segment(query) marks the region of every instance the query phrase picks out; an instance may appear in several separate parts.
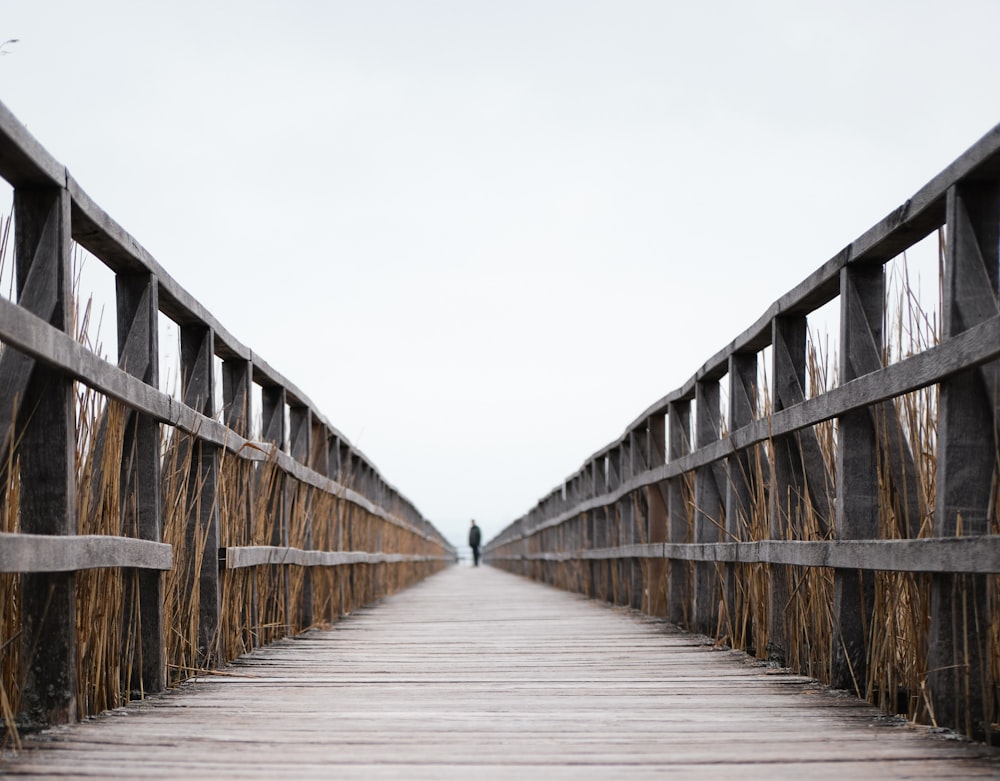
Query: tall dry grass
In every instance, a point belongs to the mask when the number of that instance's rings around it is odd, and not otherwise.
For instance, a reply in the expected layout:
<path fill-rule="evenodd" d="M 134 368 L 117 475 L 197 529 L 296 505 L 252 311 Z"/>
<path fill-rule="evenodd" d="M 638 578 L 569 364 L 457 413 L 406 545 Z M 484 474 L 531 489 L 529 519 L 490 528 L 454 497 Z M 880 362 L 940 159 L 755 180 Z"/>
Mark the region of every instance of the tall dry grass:
<path fill-rule="evenodd" d="M 5 729 L 5 743 L 9 742 L 19 747 L 16 718 L 20 702 L 21 628 L 21 578 L 18 574 L 0 573 L 0 711 Z M 0 532 L 19 532 L 20 483 L 15 440 L 12 436 L 5 451 L 0 454 Z M 11 267 L 11 233 L 13 222 L 12 215 L 0 215 L 0 278 L 6 278 Z M 0 355 L 7 348 L 0 342 Z"/>

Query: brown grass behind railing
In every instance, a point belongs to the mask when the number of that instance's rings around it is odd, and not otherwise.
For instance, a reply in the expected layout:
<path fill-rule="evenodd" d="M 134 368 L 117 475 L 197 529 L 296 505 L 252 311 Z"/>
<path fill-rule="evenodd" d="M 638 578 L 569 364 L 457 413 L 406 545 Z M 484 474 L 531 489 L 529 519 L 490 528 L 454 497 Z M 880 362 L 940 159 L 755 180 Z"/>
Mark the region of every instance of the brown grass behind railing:
<path fill-rule="evenodd" d="M 8 740 L 19 748 L 16 719 L 20 704 L 21 628 L 21 579 L 19 574 L 0 573 L 0 711 Z M 0 453 L 0 461 L 3 467 L 0 473 L 0 532 L 16 532 L 20 530 L 20 484 L 15 442 L 13 435 L 6 452 Z M 11 232 L 13 221 L 12 215 L 0 215 L 0 278 L 5 277 L 5 270 L 10 268 Z M 0 343 L 0 354 L 7 348 Z"/>
<path fill-rule="evenodd" d="M 837 631 L 834 609 L 834 571 L 829 569 L 753 563 L 732 565 L 736 580 L 731 597 L 720 587 L 717 641 L 768 659 L 774 646 L 771 609 L 772 569 L 788 573 L 788 602 L 778 607 L 786 636 L 781 658 L 788 667 L 830 683 Z M 857 691 L 888 712 L 934 724 L 933 704 L 928 699 L 928 653 L 933 576 L 919 573 L 876 572 L 874 576 L 874 612 L 867 630 L 866 675 L 854 680 Z M 901 396 L 875 410 L 878 465 L 878 538 L 934 537 L 937 461 L 938 385 Z M 771 507 L 779 504 L 785 521 L 779 540 L 827 540 L 835 533 L 836 457 L 839 445 L 836 421 L 828 421 L 796 435 L 801 437 L 815 434 L 825 467 L 823 485 L 805 485 L 805 501 L 772 496 L 776 442 L 767 441 L 748 449 L 748 473 L 731 479 L 745 481 L 750 495 L 746 513 L 736 519 L 734 537 L 742 542 L 771 539 Z M 945 229 L 938 232 L 938 300 L 936 310 L 925 310 L 910 278 L 906 254 L 887 266 L 885 341 L 885 366 L 938 344 L 945 245 Z M 987 626 L 962 626 L 960 642 L 985 648 L 988 677 L 982 699 L 986 704 L 985 723 L 1000 733 L 1000 575 L 957 577 L 959 600 L 986 600 Z M 572 578 L 564 565 L 540 561 L 496 560 L 496 565 L 624 605 L 630 584 L 624 581 L 627 561 L 582 562 L 582 574 Z M 826 339 L 810 331 L 807 356 L 807 386 L 811 397 L 837 385 L 838 353 Z M 662 570 L 644 567 L 644 584 L 648 591 L 670 594 L 671 579 L 684 577 L 690 583 L 692 563 L 671 559 Z M 540 553 L 556 549 L 555 529 L 548 529 L 494 551 L 497 555 Z M 772 411 L 764 352 L 759 359 L 760 380 L 755 417 L 768 420 Z M 991 533 L 1000 533 L 1000 446 L 998 442 L 992 490 Z M 692 542 L 691 520 L 695 510 L 692 471 L 680 477 L 689 528 L 680 542 Z M 889 459 L 890 450 L 912 454 L 904 481 L 910 490 L 894 484 Z M 615 546 L 622 534 L 619 507 L 605 509 L 611 532 L 607 547 Z M 690 600 L 680 606 L 679 624 L 691 626 Z M 566 533 L 576 546 L 587 535 Z M 650 582 L 651 571 L 662 572 L 659 582 Z M 639 503 L 634 504 L 638 520 L 645 520 Z M 965 714 L 968 724 L 980 715 Z"/>

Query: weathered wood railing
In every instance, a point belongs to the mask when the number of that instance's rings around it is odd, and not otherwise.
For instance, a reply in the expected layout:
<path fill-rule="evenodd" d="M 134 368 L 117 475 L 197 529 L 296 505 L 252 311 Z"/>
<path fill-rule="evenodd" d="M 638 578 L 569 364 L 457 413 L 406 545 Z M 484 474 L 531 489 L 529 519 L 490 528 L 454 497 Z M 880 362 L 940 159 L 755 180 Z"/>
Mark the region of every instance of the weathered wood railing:
<path fill-rule="evenodd" d="M 866 694 L 887 708 L 990 739 L 1000 730 L 1000 543 L 998 513 L 1000 306 L 1000 126 L 898 208 L 773 304 L 756 323 L 710 360 L 682 387 L 659 400 L 629 425 L 622 436 L 587 459 L 583 467 L 485 546 L 485 560 L 496 566 L 647 611 Z M 940 231 L 944 266 L 940 343 L 890 362 L 886 356 L 886 265 L 933 232 Z M 807 315 L 839 297 L 839 386 L 807 394 Z M 922 443 L 902 418 L 914 405 L 926 414 Z M 729 397 L 722 411 L 721 382 Z"/>
<path fill-rule="evenodd" d="M 110 687 L 122 693 L 153 692 L 195 670 L 219 664 L 256 645 L 341 614 L 436 571 L 454 559 L 454 549 L 295 386 L 227 332 L 142 247 L 91 200 L 63 166 L 53 159 L 0 103 L 0 174 L 13 188 L 16 302 L 0 298 L 0 447 L 3 483 L 0 494 L 0 588 L 0 705 L 8 727 L 66 721 L 116 700 L 117 694 L 95 699 L 93 691 L 107 683 L 81 679 L 96 645 L 105 643 L 113 660 Z M 71 255 L 74 240 L 112 270 L 116 279 L 118 363 L 109 363 L 74 339 Z M 161 313 L 179 326 L 182 402 L 159 390 L 158 335 Z M 81 410 L 76 390 L 85 387 L 100 397 L 96 434 L 81 444 Z M 87 604 L 77 586 L 96 568 L 114 568 L 118 580 L 87 581 Z M 98 519 L 112 532 L 84 533 Z M 223 409 L 215 409 L 220 377 Z M 255 416 L 261 421 L 259 436 L 251 428 Z M 81 477 L 81 462 L 95 464 Z"/>

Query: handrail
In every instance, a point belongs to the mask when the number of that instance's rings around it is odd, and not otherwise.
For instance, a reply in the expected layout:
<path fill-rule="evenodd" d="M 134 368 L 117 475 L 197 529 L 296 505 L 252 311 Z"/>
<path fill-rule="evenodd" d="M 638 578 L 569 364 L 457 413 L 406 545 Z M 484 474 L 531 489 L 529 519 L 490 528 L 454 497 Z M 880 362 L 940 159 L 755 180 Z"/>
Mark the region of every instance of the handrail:
<path fill-rule="evenodd" d="M 78 632 L 104 633 L 98 640 L 120 649 L 104 655 L 115 669 L 95 674 L 109 687 L 131 680 L 134 691 L 155 692 L 167 685 L 167 671 L 212 667 L 254 646 L 337 616 L 431 574 L 455 559 L 455 549 L 296 386 L 235 337 L 92 198 L 0 102 L 0 176 L 13 186 L 17 301 L 0 298 L 0 514 L 0 597 L 18 608 L 0 616 L 0 689 L 24 725 L 69 721 L 94 709 L 86 661 L 78 656 Z M 116 274 L 117 366 L 87 349 L 72 337 L 71 244 L 75 241 Z M 176 322 L 180 333 L 181 399 L 159 390 L 158 327 L 161 314 Z M 87 387 L 101 399 L 88 438 L 77 443 L 80 410 L 73 383 Z M 76 589 L 104 575 L 96 597 L 108 599 L 107 608 L 76 595 Z M 258 438 L 249 431 L 255 384 L 260 388 L 262 429 Z M 120 614 L 104 627 L 91 627 L 87 611 Z M 222 362 L 223 410 L 215 409 L 218 362 Z M 95 493 L 78 510 L 89 520 L 78 525 L 76 495 L 82 490 Z M 129 696 L 128 689 L 111 692 L 105 708 Z M 97 642 L 80 642 L 79 655 Z M 2 715 L 11 729 L 11 706 Z"/>
<path fill-rule="evenodd" d="M 484 560 L 513 571 L 650 612 L 816 674 L 837 685 L 872 692 L 889 708 L 897 703 L 886 687 L 901 686 L 900 658 L 881 657 L 874 610 L 913 612 L 905 641 L 911 714 L 985 738 L 1000 718 L 992 692 L 1000 690 L 1000 642 L 987 627 L 1000 625 L 995 575 L 1000 572 L 995 486 L 1000 474 L 1000 253 L 1000 124 L 911 197 L 768 307 L 760 318 L 702 365 L 682 386 L 661 397 L 630 422 L 621 436 L 595 451 L 583 465 L 484 546 Z M 946 231 L 940 343 L 884 366 L 885 265 L 936 230 Z M 807 315 L 836 299 L 840 305 L 840 385 L 806 398 Z M 937 389 L 941 401 L 922 402 L 939 411 L 933 447 L 936 490 L 925 499 L 916 483 L 916 461 L 930 461 L 904 433 L 895 400 Z M 759 362 L 764 349 L 771 348 L 769 410 L 761 415 Z M 932 529 L 919 516 L 923 502 L 935 502 Z M 721 381 L 728 377 L 729 410 L 720 415 Z M 825 425 L 827 435 L 825 456 L 816 432 Z M 813 612 L 789 618 L 807 600 Z M 896 531 L 879 530 L 888 518 L 898 524 Z"/>

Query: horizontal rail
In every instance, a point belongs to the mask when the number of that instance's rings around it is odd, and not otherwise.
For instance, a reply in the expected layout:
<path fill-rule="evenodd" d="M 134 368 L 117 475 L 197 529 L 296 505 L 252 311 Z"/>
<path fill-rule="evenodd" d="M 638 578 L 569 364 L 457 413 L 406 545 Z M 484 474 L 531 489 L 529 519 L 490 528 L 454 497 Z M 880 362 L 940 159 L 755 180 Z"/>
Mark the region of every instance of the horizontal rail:
<path fill-rule="evenodd" d="M 902 540 L 763 541 L 714 543 L 653 543 L 574 551 L 530 553 L 519 555 L 494 555 L 491 560 L 558 562 L 638 558 L 727 563 L 757 563 L 872 571 L 995 574 L 1000 573 L 1000 536 L 980 536 Z"/>
<path fill-rule="evenodd" d="M 939 382 L 963 370 L 990 362 L 1000 357 L 1000 314 L 938 345 L 877 371 L 851 381 L 820 395 L 756 421 L 707 446 L 636 475 L 614 490 L 586 500 L 522 532 L 497 538 L 504 543 L 513 542 L 561 525 L 585 512 L 612 505 L 636 490 L 673 478 L 779 436 L 801 430 L 852 411 L 859 410 Z"/>
<path fill-rule="evenodd" d="M 310 567 L 337 566 L 355 564 L 407 563 L 438 561 L 451 561 L 450 557 L 355 551 L 329 551 L 307 550 L 292 547 L 272 546 L 239 546 L 220 549 L 220 560 L 228 570 L 267 565 L 292 565 Z"/>
<path fill-rule="evenodd" d="M 273 459 L 281 469 L 304 483 L 337 495 L 349 502 L 390 523 L 413 531 L 426 539 L 436 539 L 425 531 L 416 530 L 410 522 L 389 513 L 359 493 L 309 468 L 285 453 L 275 444 L 257 442 L 243 438 L 216 420 L 203 415 L 96 355 L 72 338 L 35 315 L 0 296 L 0 340 L 43 363 L 56 368 L 103 394 L 155 419 L 247 459 L 261 462 Z"/>
<path fill-rule="evenodd" d="M 795 287 L 776 301 L 748 328 L 729 344 L 710 358 L 681 386 L 655 402 L 629 424 L 622 436 L 593 453 L 587 461 L 607 454 L 624 441 L 632 429 L 654 415 L 665 413 L 670 403 L 694 397 L 696 383 L 706 379 L 719 379 L 726 373 L 728 358 L 735 353 L 759 351 L 770 344 L 770 326 L 775 317 L 812 311 L 834 299 L 839 293 L 837 282 L 841 271 L 849 265 L 886 262 L 931 233 L 943 223 L 948 189 L 958 180 L 970 178 L 986 178 L 1000 174 L 1000 125 L 997 125 L 951 164 L 935 176 L 911 197 L 845 247 Z"/>
<path fill-rule="evenodd" d="M 169 544 L 118 536 L 88 535 L 45 535 L 2 532 L 0 536 L 0 572 L 17 573 L 67 572 L 103 568 L 115 568 L 119 567 L 165 571 L 172 568 L 172 548 Z"/>

